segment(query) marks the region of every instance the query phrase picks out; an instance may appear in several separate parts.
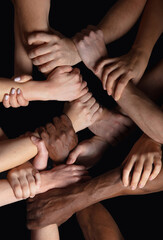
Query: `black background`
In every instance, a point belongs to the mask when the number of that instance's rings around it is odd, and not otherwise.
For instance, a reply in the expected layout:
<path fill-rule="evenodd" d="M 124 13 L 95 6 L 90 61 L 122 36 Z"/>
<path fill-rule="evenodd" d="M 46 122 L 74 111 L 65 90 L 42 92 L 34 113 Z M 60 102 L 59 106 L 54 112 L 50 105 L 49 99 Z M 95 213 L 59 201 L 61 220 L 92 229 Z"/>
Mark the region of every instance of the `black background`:
<path fill-rule="evenodd" d="M 142 196 L 126 196 L 108 200 L 102 202 L 111 213 L 118 225 L 125 239 L 162 239 L 162 216 L 163 212 L 162 208 L 163 192 Z M 71 0 L 67 1 L 55 0 L 51 0 L 50 25 L 68 37 L 71 37 L 89 24 L 96 25 L 108 10 L 116 1 L 111 0 L 91 1 L 75 1 Z M 15 137 L 28 130 L 33 130 L 37 127 L 42 125 L 51 120 L 54 115 L 61 115 L 63 103 L 58 103 L 54 101 L 48 102 L 31 102 L 28 107 L 15 109 L 4 109 L 1 103 L 0 114 L 2 126 L 8 137 Z M 0 31 L 1 35 L 0 40 L 0 76 L 9 78 L 13 76 L 14 37 L 13 21 L 14 13 L 13 5 L 9 0 L 1 1 L 0 12 Z M 0 208 L 0 219 L 1 223 L 0 227 L 1 235 L 0 239 L 10 239 L 12 233 L 12 238 L 17 240 L 21 239 L 25 240 L 30 239 L 30 234 L 26 227 L 26 208 L 25 210 L 26 201 L 20 202 L 5 206 Z M 116 166 L 121 163 L 133 144 L 142 132 L 137 128 L 136 131 L 133 133 L 118 146 L 109 150 L 99 166 L 91 171 L 91 174 L 97 175 Z M 81 63 L 77 65 L 80 69 L 84 79 L 88 82 L 88 86 L 98 101 L 107 107 L 113 106 L 114 102 L 111 97 L 107 96 L 102 89 L 101 84 L 88 69 Z M 119 56 L 125 53 L 130 49 L 136 34 L 139 22 L 139 20 L 128 34 L 108 46 L 110 57 Z M 61 239 L 84 239 L 74 216 L 60 227 Z M 149 62 L 148 69 L 150 68 L 162 58 L 162 51 L 161 46 L 163 41 L 161 36 L 155 47 Z M 92 134 L 86 129 L 78 135 L 80 140 L 90 137 Z M 38 71 L 35 71 L 35 77 L 39 79 Z"/>

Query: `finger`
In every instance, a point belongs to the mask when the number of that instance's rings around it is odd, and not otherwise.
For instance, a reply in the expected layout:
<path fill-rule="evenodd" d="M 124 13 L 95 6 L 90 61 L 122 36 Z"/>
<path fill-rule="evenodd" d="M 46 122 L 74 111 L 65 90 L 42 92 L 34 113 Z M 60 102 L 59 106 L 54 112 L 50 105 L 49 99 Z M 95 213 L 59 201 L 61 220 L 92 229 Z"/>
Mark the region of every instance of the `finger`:
<path fill-rule="evenodd" d="M 19 87 L 16 91 L 17 95 L 17 101 L 20 106 L 26 106 L 29 104 L 29 100 L 28 102 L 24 97 L 22 92 L 20 88 Z"/>
<path fill-rule="evenodd" d="M 102 68 L 104 68 L 105 65 L 111 64 L 117 61 L 118 60 L 120 59 L 116 58 L 106 58 L 108 59 L 104 59 L 100 61 L 99 61 L 95 68 L 95 72 L 99 72 Z"/>
<path fill-rule="evenodd" d="M 117 82 L 117 80 L 124 72 L 124 70 L 120 68 L 117 68 L 109 74 L 107 78 L 106 87 L 107 91 L 109 95 L 113 95 L 114 91 L 113 93 L 113 85 L 116 80 Z"/>
<path fill-rule="evenodd" d="M 50 53 L 42 55 L 37 57 L 32 60 L 33 64 L 37 66 L 42 65 L 51 61 L 54 60 L 54 53 L 51 53 L 50 51 Z"/>
<path fill-rule="evenodd" d="M 68 164 L 72 164 L 75 163 L 75 162 L 80 155 L 83 151 L 83 150 L 82 146 L 78 145 L 69 155 L 68 159 L 66 163 Z"/>
<path fill-rule="evenodd" d="M 31 75 L 20 75 L 22 76 L 18 76 L 14 78 L 15 83 L 16 82 L 23 83 L 34 79 L 32 77 Z"/>
<path fill-rule="evenodd" d="M 90 110 L 92 114 L 92 116 L 98 111 L 100 107 L 99 103 L 96 102 L 91 108 Z"/>
<path fill-rule="evenodd" d="M 37 190 L 40 188 L 41 184 L 41 176 L 39 172 L 37 171 L 33 174 L 35 178 L 35 182 L 36 184 Z"/>
<path fill-rule="evenodd" d="M 23 195 L 24 200 L 25 199 L 29 197 L 30 195 L 29 185 L 27 180 L 26 175 L 23 175 L 19 177 L 19 179 L 22 191 Z"/>
<path fill-rule="evenodd" d="M 17 101 L 16 96 L 16 92 L 15 88 L 12 88 L 9 95 L 9 100 L 10 106 L 14 107 L 15 108 L 20 107 L 20 106 Z"/>
<path fill-rule="evenodd" d="M 45 143 L 47 142 L 49 138 L 49 134 L 47 132 L 44 127 L 40 127 L 39 129 L 38 127 L 38 132 L 40 136 Z"/>
<path fill-rule="evenodd" d="M 83 89 L 87 87 L 87 82 L 85 81 L 83 81 L 81 85 L 81 89 Z"/>
<path fill-rule="evenodd" d="M 154 166 L 153 170 L 149 178 L 150 181 L 154 180 L 158 175 L 160 173 L 162 166 L 162 162 L 160 157 L 155 157 L 153 165 L 154 165 Z"/>
<path fill-rule="evenodd" d="M 92 97 L 86 102 L 84 103 L 86 104 L 88 108 L 90 108 L 96 103 L 96 99 L 93 97 Z"/>
<path fill-rule="evenodd" d="M 102 80 L 103 89 L 106 90 L 106 84 L 108 77 L 108 75 L 116 69 L 118 68 L 118 66 L 116 62 L 115 63 L 108 65 L 105 66 L 103 71 L 102 74 L 101 82 Z"/>
<path fill-rule="evenodd" d="M 33 175 L 29 174 L 26 176 L 28 182 L 29 190 L 29 195 L 30 197 L 34 197 L 36 194 L 37 188 L 35 183 L 35 179 Z"/>
<path fill-rule="evenodd" d="M 90 98 L 91 100 L 92 94 L 91 92 L 88 92 L 77 100 L 81 101 L 80 102 L 84 103 L 88 101 Z"/>
<path fill-rule="evenodd" d="M 115 101 L 118 101 L 120 98 L 125 88 L 129 81 L 130 80 L 132 80 L 126 75 L 122 75 L 119 80 L 116 86 L 116 91 L 115 89 L 114 97 Z"/>
<path fill-rule="evenodd" d="M 59 66 L 59 65 L 56 60 L 51 60 L 53 61 L 49 61 L 39 66 L 39 70 L 43 73 L 46 73 L 50 72 L 54 69 Z"/>
<path fill-rule="evenodd" d="M 126 158 L 122 173 L 122 181 L 125 187 L 127 187 L 129 184 L 129 179 L 131 171 L 137 158 L 137 156 L 133 155 L 132 157 L 128 156 L 127 155 L 127 160 Z"/>
<path fill-rule="evenodd" d="M 77 48 L 80 49 L 83 45 L 84 47 L 83 41 L 82 43 L 84 36 L 81 32 L 76 34 L 75 35 L 73 38 L 73 40 Z"/>
<path fill-rule="evenodd" d="M 72 67 L 68 65 L 69 66 L 65 65 L 62 65 L 64 66 L 60 66 L 56 68 L 50 73 L 49 77 L 51 77 L 55 74 L 58 73 L 59 74 L 70 73 L 72 71 Z"/>
<path fill-rule="evenodd" d="M 152 171 L 152 164 L 153 162 L 151 158 L 150 160 L 146 161 L 144 165 L 144 169 L 139 183 L 139 188 L 143 188 L 147 182 Z"/>
<path fill-rule="evenodd" d="M 2 101 L 5 108 L 9 108 L 10 107 L 9 98 L 9 94 L 5 94 Z"/>
<path fill-rule="evenodd" d="M 133 172 L 131 179 L 131 183 L 130 186 L 131 184 L 131 189 L 134 190 L 136 189 L 141 177 L 142 172 L 143 170 L 144 158 L 141 158 L 140 160 L 136 162 L 134 167 Z"/>
<path fill-rule="evenodd" d="M 16 198 L 21 199 L 23 198 L 23 194 L 22 189 L 20 183 L 20 182 L 17 177 L 9 177 L 9 181 L 14 193 L 16 197 Z"/>
<path fill-rule="evenodd" d="M 53 49 L 52 46 L 46 45 L 48 44 L 44 44 L 40 46 L 38 46 L 34 48 L 29 52 L 28 57 L 31 59 L 37 58 L 39 56 L 44 55 L 50 53 L 51 53 L 52 49 Z"/>
<path fill-rule="evenodd" d="M 80 170 L 84 170 L 87 168 L 85 166 L 81 165 L 76 165 L 72 164 L 74 165 L 67 165 L 66 168 L 67 171 L 73 171 Z"/>
<path fill-rule="evenodd" d="M 54 125 L 51 123 L 46 124 L 46 130 L 49 135 L 53 134 L 55 137 L 56 130 L 58 126 L 57 123 L 57 119 L 55 118 L 53 119 Z"/>
<path fill-rule="evenodd" d="M 51 41 L 52 37 L 52 35 L 46 33 L 40 32 L 41 33 L 37 33 L 31 34 L 28 38 L 28 44 L 31 45 L 35 43 L 35 42 L 39 42 L 38 41 L 43 43 L 43 42 L 47 43 Z"/>
<path fill-rule="evenodd" d="M 77 99 L 78 99 L 88 93 L 89 90 L 88 87 L 86 87 L 82 89 L 79 94 Z"/>
<path fill-rule="evenodd" d="M 86 170 L 76 170 L 72 172 L 71 175 L 72 176 L 79 176 L 88 175 L 88 171 Z"/>

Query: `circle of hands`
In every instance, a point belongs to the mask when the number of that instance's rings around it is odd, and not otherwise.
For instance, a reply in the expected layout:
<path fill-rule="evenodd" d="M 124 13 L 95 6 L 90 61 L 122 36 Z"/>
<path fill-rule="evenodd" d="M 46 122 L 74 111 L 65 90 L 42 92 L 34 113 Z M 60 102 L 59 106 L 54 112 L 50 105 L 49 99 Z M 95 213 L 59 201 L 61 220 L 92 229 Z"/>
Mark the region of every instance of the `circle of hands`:
<path fill-rule="evenodd" d="M 9 171 L 8 178 L 16 197 L 20 199 L 33 198 L 36 194 L 45 192 L 50 189 L 55 188 L 64 188 L 70 185 L 90 180 L 88 169 L 95 165 L 101 158 L 110 145 L 114 145 L 118 143 L 117 139 L 121 139 L 128 129 L 133 123 L 128 117 L 115 110 L 113 111 L 100 106 L 87 87 L 87 82 L 83 80 L 79 69 L 72 67 L 81 61 L 98 77 L 102 84 L 103 89 L 117 101 L 120 99 L 127 84 L 130 80 L 136 85 L 142 76 L 147 65 L 147 60 L 143 57 L 141 53 L 133 49 L 124 56 L 113 58 L 109 58 L 105 44 L 102 31 L 93 26 L 88 27 L 75 35 L 72 39 L 67 38 L 60 33 L 49 30 L 49 33 L 37 33 L 31 34 L 28 38 L 28 44 L 32 47 L 28 55 L 32 62 L 46 77 L 47 100 L 52 100 L 65 101 L 63 113 L 60 117 L 54 117 L 51 123 L 46 124 L 46 126 L 38 128 L 34 133 L 30 133 L 31 141 L 37 146 L 38 152 L 34 159 Z M 122 182 L 125 187 L 130 186 L 132 190 L 144 187 L 148 181 L 155 179 L 161 170 L 161 146 L 144 134 L 135 144 L 122 164 Z M 5 94 L 3 100 L 3 104 L 6 108 L 13 107 L 27 106 L 30 102 L 25 99 L 21 88 L 21 83 L 26 83 L 33 80 L 31 76 L 24 75 L 13 79 L 20 84 L 18 89 L 12 88 L 10 92 Z M 94 133 L 93 137 L 78 143 L 77 132 L 87 128 Z M 48 156 L 53 161 L 53 169 L 47 170 Z M 37 41 L 41 44 L 36 45 Z"/>

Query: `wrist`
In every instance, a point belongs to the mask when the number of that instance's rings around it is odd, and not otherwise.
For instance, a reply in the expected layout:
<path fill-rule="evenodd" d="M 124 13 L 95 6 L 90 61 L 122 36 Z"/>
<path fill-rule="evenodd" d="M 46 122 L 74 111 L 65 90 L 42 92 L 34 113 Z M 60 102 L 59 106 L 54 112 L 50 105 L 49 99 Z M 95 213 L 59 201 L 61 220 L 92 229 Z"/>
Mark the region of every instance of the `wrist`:
<path fill-rule="evenodd" d="M 145 46 L 140 45 L 136 43 L 134 43 L 130 51 L 132 51 L 136 53 L 137 55 L 143 57 L 148 63 L 152 50 L 153 49 L 148 48 Z"/>
<path fill-rule="evenodd" d="M 22 83 L 20 86 L 20 87 L 23 92 L 24 98 L 29 101 L 36 101 L 40 100 L 44 101 L 49 99 L 47 99 L 48 93 L 46 89 L 44 81 L 28 81 L 30 82 Z"/>

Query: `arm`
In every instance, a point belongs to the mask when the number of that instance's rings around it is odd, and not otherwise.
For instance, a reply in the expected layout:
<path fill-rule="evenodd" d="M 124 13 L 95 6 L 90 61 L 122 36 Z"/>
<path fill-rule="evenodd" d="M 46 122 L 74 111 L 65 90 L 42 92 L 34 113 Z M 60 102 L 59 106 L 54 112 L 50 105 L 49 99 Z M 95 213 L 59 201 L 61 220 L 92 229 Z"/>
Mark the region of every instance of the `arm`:
<path fill-rule="evenodd" d="M 37 147 L 32 142 L 30 138 L 30 137 L 25 136 L 21 136 L 15 139 L 8 139 L 0 142 L 0 172 L 2 172 L 17 166 L 25 162 L 34 157 L 37 153 Z"/>
<path fill-rule="evenodd" d="M 131 83 L 129 83 L 126 87 L 122 96 L 118 103 L 120 106 L 125 112 L 142 130 L 145 133 L 151 138 L 160 143 L 163 144 L 163 113 L 161 109 L 156 105 L 142 92 Z"/>
<path fill-rule="evenodd" d="M 24 98 L 28 101 L 33 101 L 40 100 L 45 101 L 49 100 L 70 101 L 71 101 L 85 94 L 88 90 L 86 82 L 82 80 L 79 69 L 75 68 L 73 68 L 70 66 L 62 66 L 57 68 L 48 76 L 47 80 L 39 82 L 38 81 L 27 81 L 27 77 L 28 79 L 29 80 L 29 76 L 27 75 L 23 75 L 25 76 L 15 78 L 15 81 L 10 80 L 12 79 L 2 78 L 0 80 L 0 101 L 2 101 L 4 96 L 4 94 L 9 93 L 11 88 L 13 89 L 17 89 L 21 88 Z M 26 78 L 26 82 L 24 82 L 25 80 Z"/>
<path fill-rule="evenodd" d="M 161 23 L 163 22 L 163 4 L 162 0 L 148 0 L 145 8 L 142 17 L 138 32 L 134 43 L 132 47 L 133 48 L 140 49 L 141 51 L 145 51 L 145 53 L 148 57 L 149 58 L 152 52 L 152 50 L 156 42 L 162 33 L 163 31 L 163 27 Z"/>
<path fill-rule="evenodd" d="M 25 0 L 25 1 L 18 0 L 14 0 L 15 16 L 14 15 L 15 20 L 14 25 L 15 23 L 15 73 L 18 74 L 22 74 L 26 73 L 31 74 L 32 72 L 32 62 L 28 56 L 26 51 L 30 49 L 29 48 L 27 42 L 28 35 L 35 31 L 42 31 L 47 32 L 49 29 L 49 25 L 48 21 L 50 5 L 50 0 L 46 1 L 42 0 L 40 1 L 36 0 L 32 1 Z"/>
<path fill-rule="evenodd" d="M 146 3 L 146 0 L 131 0 L 133 1 L 125 0 L 118 0 L 114 5 L 107 13 L 98 25 L 97 27 L 100 28 L 103 32 L 106 45 L 107 44 L 112 42 L 119 38 L 129 31 L 130 29 L 135 23 L 141 14 Z"/>

